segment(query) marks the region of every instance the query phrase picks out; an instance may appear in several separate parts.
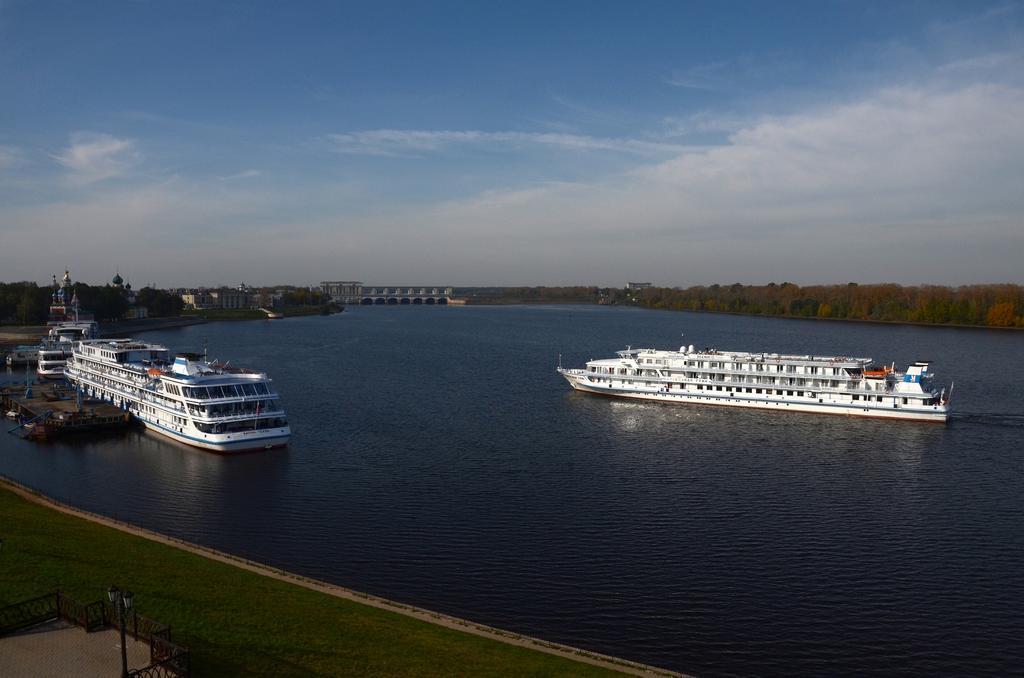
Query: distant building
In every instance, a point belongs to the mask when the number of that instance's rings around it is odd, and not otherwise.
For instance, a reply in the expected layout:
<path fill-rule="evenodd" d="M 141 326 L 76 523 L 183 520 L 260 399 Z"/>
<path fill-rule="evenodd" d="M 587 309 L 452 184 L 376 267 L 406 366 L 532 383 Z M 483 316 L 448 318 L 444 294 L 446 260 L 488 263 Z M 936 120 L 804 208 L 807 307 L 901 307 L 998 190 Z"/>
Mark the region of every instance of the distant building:
<path fill-rule="evenodd" d="M 230 288 L 220 288 L 211 290 L 203 289 L 185 291 L 180 295 L 186 309 L 196 310 L 217 309 L 246 309 L 259 307 L 259 295 Z"/>
<path fill-rule="evenodd" d="M 210 296 L 206 291 L 198 290 L 183 292 L 181 296 L 185 308 L 192 310 L 199 310 L 215 308 L 214 303 Z"/>
<path fill-rule="evenodd" d="M 646 289 L 652 287 L 652 283 L 648 282 L 627 282 L 626 287 L 627 290 L 639 290 Z"/>
<path fill-rule="evenodd" d="M 320 283 L 320 290 L 329 296 L 332 301 L 343 302 L 361 297 L 363 293 L 363 283 L 356 281 L 339 281 L 335 282 L 325 281 Z"/>
<path fill-rule="evenodd" d="M 223 288 L 211 291 L 210 295 L 217 305 L 216 307 L 223 309 L 244 309 L 252 307 L 252 297 L 248 292 Z"/>

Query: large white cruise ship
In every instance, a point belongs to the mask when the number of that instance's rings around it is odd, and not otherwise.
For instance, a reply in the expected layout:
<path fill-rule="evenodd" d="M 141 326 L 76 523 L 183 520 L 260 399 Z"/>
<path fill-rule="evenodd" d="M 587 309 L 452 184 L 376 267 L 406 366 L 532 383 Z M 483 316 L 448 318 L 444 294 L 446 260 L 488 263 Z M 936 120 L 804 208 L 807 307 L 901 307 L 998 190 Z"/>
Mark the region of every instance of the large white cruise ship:
<path fill-rule="evenodd" d="M 917 362 L 901 373 L 890 367 L 872 366 L 869 358 L 830 357 L 723 351 L 712 349 L 697 350 L 691 345 L 678 350 L 630 349 L 616 352 L 618 357 L 588 361 L 583 369 L 557 368 L 574 389 L 604 395 L 669 402 L 737 406 L 765 409 L 940 422 L 946 422 L 949 411 L 949 393 L 934 390 L 928 362 Z"/>
<path fill-rule="evenodd" d="M 195 354 L 178 354 L 173 357 L 167 348 L 130 339 L 105 339 L 76 341 L 64 373 L 66 378 L 86 395 L 106 400 L 128 411 L 148 428 L 186 444 L 225 453 L 265 449 L 286 445 L 290 436 L 290 429 L 271 381 L 266 374 L 209 362 Z"/>

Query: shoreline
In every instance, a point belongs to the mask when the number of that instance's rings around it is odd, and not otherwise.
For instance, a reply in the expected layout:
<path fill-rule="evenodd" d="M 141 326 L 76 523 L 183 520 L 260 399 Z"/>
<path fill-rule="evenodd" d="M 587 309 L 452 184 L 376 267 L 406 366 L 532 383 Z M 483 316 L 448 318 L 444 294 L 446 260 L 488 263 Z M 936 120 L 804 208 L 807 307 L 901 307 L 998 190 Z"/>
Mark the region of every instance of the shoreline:
<path fill-rule="evenodd" d="M 772 315 L 757 314 L 728 311 L 711 311 L 687 309 L 677 309 L 657 308 L 635 305 L 619 305 L 625 307 L 634 307 L 646 310 L 661 310 L 665 311 L 711 315 L 726 315 L 744 317 L 775 319 L 867 324 L 897 326 L 908 326 L 934 328 L 946 328 L 962 330 L 974 330 L 1023 331 L 1024 327 L 1005 327 L 982 325 L 974 325 L 943 323 L 930 323 L 915 321 L 885 320 L 850 318 L 838 318 L 810 316 Z"/>
<path fill-rule="evenodd" d="M 290 572 L 208 547 L 196 544 L 66 504 L 0 473 L 0 487 L 30 502 L 67 515 L 242 569 L 266 577 L 293 584 L 309 590 L 398 614 L 449 629 L 615 671 L 638 676 L 685 676 L 680 673 L 620 658 L 533 637 L 387 599 Z"/>

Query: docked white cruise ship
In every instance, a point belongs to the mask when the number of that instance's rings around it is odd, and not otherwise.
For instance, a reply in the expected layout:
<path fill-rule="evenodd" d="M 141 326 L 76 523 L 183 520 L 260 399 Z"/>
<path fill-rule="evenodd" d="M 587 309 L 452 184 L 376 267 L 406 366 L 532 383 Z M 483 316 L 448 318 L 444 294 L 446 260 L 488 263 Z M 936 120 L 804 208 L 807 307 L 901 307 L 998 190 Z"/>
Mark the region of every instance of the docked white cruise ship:
<path fill-rule="evenodd" d="M 574 389 L 604 395 L 670 402 L 735 406 L 765 409 L 940 422 L 946 422 L 949 411 L 949 393 L 935 391 L 928 362 L 916 362 L 904 372 L 898 372 L 892 367 L 874 367 L 870 358 L 831 357 L 724 351 L 713 349 L 697 350 L 691 345 L 678 350 L 630 349 L 616 352 L 618 357 L 588 361 L 583 369 L 557 368 Z"/>
<path fill-rule="evenodd" d="M 104 339 L 76 341 L 64 373 L 66 378 L 86 395 L 106 400 L 128 411 L 148 428 L 186 444 L 225 453 L 265 449 L 286 445 L 290 436 L 290 429 L 271 380 L 265 374 L 208 361 L 195 354 L 179 354 L 173 357 L 167 348 L 130 339 Z"/>
<path fill-rule="evenodd" d="M 38 348 L 37 358 L 38 362 L 37 369 L 38 376 L 47 379 L 58 379 L 63 377 L 67 361 L 71 355 L 74 342 L 85 339 L 93 339 L 99 336 L 98 324 L 94 321 L 56 323 L 52 326 L 47 336 Z"/>

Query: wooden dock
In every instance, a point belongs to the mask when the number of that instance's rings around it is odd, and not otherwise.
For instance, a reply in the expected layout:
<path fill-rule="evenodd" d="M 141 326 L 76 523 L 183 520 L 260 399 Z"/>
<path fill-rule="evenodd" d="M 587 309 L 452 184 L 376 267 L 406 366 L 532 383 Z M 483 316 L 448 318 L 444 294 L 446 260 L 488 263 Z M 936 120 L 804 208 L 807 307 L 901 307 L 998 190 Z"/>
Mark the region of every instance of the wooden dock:
<path fill-rule="evenodd" d="M 34 439 L 47 439 L 76 432 L 123 426 L 130 422 L 130 415 L 111 404 L 96 400 L 83 398 L 80 403 L 75 390 L 65 384 L 51 383 L 37 383 L 29 385 L 9 385 L 0 389 L 0 404 L 6 419 L 8 432 Z M 9 412 L 15 413 L 18 419 L 6 418 Z"/>

